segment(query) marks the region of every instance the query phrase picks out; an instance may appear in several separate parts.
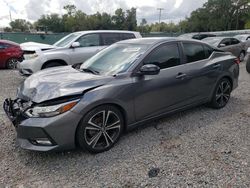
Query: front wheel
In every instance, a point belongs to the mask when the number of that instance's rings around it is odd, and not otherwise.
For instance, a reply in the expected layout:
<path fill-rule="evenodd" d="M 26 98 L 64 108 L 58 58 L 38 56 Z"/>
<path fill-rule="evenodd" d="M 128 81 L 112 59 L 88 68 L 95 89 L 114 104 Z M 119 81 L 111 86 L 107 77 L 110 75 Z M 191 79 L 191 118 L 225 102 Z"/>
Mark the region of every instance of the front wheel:
<path fill-rule="evenodd" d="M 231 93 L 232 89 L 232 87 L 231 82 L 226 78 L 224 78 L 220 80 L 216 86 L 210 105 L 213 108 L 219 109 L 225 107 L 227 104 L 230 98 Z"/>
<path fill-rule="evenodd" d="M 84 117 L 80 123 L 78 128 L 76 134 L 77 141 L 81 148 L 85 149 L 93 153 L 98 153 L 106 151 L 113 147 L 114 145 L 119 139 L 122 133 L 124 126 L 124 122 L 123 117 L 120 111 L 116 107 L 108 105 L 104 105 L 96 108 L 92 110 Z"/>

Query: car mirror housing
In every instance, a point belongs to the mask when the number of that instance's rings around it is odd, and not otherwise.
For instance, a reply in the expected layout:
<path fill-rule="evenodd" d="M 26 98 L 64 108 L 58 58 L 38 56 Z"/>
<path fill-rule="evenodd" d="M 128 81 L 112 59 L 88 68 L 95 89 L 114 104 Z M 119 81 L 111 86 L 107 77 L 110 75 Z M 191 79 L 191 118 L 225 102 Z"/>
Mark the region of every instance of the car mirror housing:
<path fill-rule="evenodd" d="M 75 48 L 80 47 L 80 43 L 78 42 L 73 42 L 71 46 L 71 48 Z"/>
<path fill-rule="evenodd" d="M 156 65 L 152 64 L 145 64 L 147 65 L 143 65 L 140 69 L 140 74 L 143 75 L 155 75 L 159 74 L 160 70 L 160 67 Z"/>

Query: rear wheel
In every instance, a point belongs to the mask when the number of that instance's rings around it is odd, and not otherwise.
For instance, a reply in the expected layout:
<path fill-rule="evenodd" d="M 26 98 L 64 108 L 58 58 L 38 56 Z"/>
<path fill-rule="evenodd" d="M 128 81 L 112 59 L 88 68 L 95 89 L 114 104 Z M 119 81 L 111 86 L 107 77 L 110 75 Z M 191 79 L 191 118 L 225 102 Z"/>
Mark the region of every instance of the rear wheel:
<path fill-rule="evenodd" d="M 11 69 L 15 69 L 17 65 L 18 61 L 18 59 L 14 58 L 9 59 L 6 63 L 6 68 Z"/>
<path fill-rule="evenodd" d="M 249 56 L 246 63 L 246 69 L 249 74 L 250 72 L 250 54 Z"/>
<path fill-rule="evenodd" d="M 224 78 L 220 80 L 215 89 L 210 106 L 213 108 L 219 109 L 225 107 L 228 102 L 229 101 L 232 89 L 232 87 L 231 83 L 228 78 Z"/>
<path fill-rule="evenodd" d="M 60 63 L 55 61 L 56 62 L 50 62 L 44 65 L 42 68 L 43 69 L 51 68 L 52 67 L 62 66 L 64 65 Z"/>
<path fill-rule="evenodd" d="M 113 146 L 119 139 L 122 133 L 124 126 L 124 122 L 123 117 L 120 111 L 116 107 L 108 105 L 104 105 L 96 108 L 90 111 L 82 120 L 77 130 L 76 135 L 77 140 L 80 147 L 89 151 L 93 153 L 98 153 L 106 151 L 113 147 Z"/>

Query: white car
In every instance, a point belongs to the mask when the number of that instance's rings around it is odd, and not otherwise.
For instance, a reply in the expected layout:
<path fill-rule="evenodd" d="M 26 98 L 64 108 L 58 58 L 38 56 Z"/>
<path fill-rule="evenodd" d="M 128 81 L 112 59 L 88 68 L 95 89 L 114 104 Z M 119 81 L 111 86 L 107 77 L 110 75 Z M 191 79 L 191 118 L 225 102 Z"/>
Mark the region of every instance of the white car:
<path fill-rule="evenodd" d="M 21 47 L 24 52 L 24 59 L 22 62 L 18 63 L 17 67 L 22 75 L 28 76 L 40 70 L 45 69 L 51 67 L 67 65 L 74 65 L 81 64 L 89 58 L 94 55 L 101 50 L 114 43 L 123 40 L 135 38 L 141 38 L 140 32 L 127 31 L 105 30 L 99 30 L 97 31 L 84 31 L 72 33 L 66 36 L 54 44 L 50 45 L 32 42 L 22 43 Z"/>

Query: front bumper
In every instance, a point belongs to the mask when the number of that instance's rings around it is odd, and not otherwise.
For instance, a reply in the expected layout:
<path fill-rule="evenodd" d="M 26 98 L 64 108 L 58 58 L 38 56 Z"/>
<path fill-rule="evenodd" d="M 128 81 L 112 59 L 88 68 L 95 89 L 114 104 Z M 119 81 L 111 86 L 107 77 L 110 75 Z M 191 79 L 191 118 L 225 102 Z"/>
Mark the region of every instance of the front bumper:
<path fill-rule="evenodd" d="M 24 76 L 28 76 L 31 75 L 36 72 L 40 70 L 41 70 L 42 64 L 42 63 L 39 57 L 29 60 L 23 60 L 23 61 L 18 63 L 17 65 L 17 69 L 18 69 L 20 74 Z"/>
<path fill-rule="evenodd" d="M 73 149 L 75 148 L 75 134 L 78 124 L 81 119 L 81 115 L 77 114 L 73 112 L 69 111 L 65 113 L 54 117 L 46 118 L 30 118 L 26 116 L 22 113 L 19 105 L 17 100 L 5 99 L 3 106 L 4 110 L 14 126 L 15 126 L 17 133 L 17 143 L 21 148 L 29 150 L 38 151 L 59 151 Z"/>

